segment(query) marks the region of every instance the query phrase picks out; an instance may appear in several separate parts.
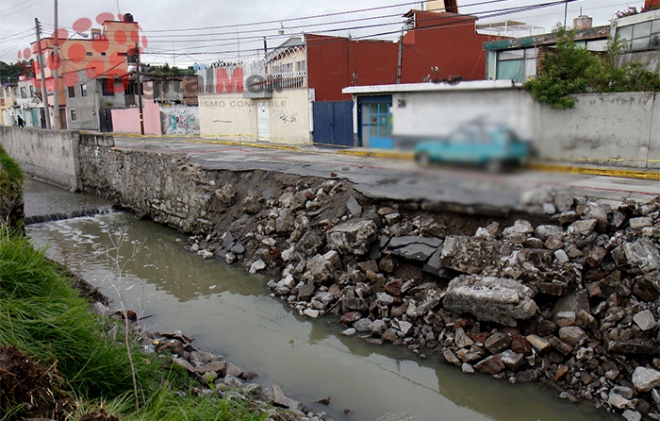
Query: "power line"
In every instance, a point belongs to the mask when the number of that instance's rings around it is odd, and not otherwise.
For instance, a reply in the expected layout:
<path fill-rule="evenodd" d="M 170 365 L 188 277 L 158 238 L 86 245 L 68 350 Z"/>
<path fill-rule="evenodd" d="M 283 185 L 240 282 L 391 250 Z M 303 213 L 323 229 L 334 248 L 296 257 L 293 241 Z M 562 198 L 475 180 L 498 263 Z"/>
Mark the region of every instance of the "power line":
<path fill-rule="evenodd" d="M 440 21 L 440 23 L 422 27 L 409 28 L 408 32 L 434 29 L 440 27 L 455 26 L 473 24 L 475 16 L 471 15 L 459 15 L 465 19 L 457 20 L 456 15 L 450 16 L 442 16 L 418 20 L 418 22 L 431 21 Z M 530 10 L 534 10 L 554 6 L 560 4 L 564 4 L 564 0 L 558 0 L 551 2 L 528 6 L 523 6 L 496 10 L 482 17 L 485 18 L 496 17 Z M 384 24 L 368 25 L 348 27 L 319 31 L 319 33 L 324 33 L 359 29 L 363 29 L 396 25 L 392 24 Z M 364 39 L 387 35 L 398 34 L 400 29 L 372 34 L 351 38 L 355 40 Z M 232 50 L 230 51 L 192 52 L 187 52 L 187 55 L 229 54 L 239 52 L 238 50 Z M 242 49 L 240 52 L 258 52 L 263 50 L 260 47 L 253 49 Z M 168 55 L 165 52 L 158 55 Z M 396 26 L 401 26 L 400 21 Z M 151 54 L 148 51 L 144 54 Z M 336 42 L 334 40 L 328 42 Z"/>

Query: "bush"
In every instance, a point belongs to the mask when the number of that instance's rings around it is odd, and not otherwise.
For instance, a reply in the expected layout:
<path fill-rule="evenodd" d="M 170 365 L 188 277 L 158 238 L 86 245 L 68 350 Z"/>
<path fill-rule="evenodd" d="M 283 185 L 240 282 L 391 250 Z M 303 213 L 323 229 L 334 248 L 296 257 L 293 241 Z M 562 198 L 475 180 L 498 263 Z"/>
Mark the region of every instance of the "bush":
<path fill-rule="evenodd" d="M 575 101 L 570 95 L 582 93 L 605 92 L 619 92 L 660 91 L 660 76 L 645 69 L 641 63 L 631 63 L 621 67 L 616 66 L 616 58 L 623 46 L 620 41 L 610 39 L 607 52 L 603 54 L 597 54 L 575 45 L 574 39 L 576 30 L 567 31 L 564 27 L 557 27 L 554 32 L 557 37 L 556 49 L 546 54 L 541 63 L 537 78 L 525 82 L 524 86 L 536 101 L 548 104 L 557 109 L 567 109 L 575 107 Z"/>

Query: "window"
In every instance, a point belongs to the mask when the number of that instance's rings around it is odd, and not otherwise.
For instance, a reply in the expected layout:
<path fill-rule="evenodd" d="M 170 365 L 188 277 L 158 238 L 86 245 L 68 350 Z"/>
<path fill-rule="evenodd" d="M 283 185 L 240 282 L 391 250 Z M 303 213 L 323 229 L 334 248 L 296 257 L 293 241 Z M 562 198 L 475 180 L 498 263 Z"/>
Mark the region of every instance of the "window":
<path fill-rule="evenodd" d="M 25 87 L 21 87 L 20 90 L 21 98 L 27 98 L 26 89 Z"/>
<path fill-rule="evenodd" d="M 84 83 L 82 86 L 81 84 L 81 97 L 86 97 L 87 95 L 87 87 Z"/>
<path fill-rule="evenodd" d="M 497 79 L 502 80 L 512 80 L 516 82 L 523 82 L 529 78 L 536 76 L 537 64 L 537 52 L 535 48 L 528 48 L 530 49 L 518 50 L 500 51 L 497 55 Z"/>
<path fill-rule="evenodd" d="M 75 96 L 75 86 L 71 86 L 73 87 L 68 87 L 68 97 L 70 98 L 74 98 Z"/>
<path fill-rule="evenodd" d="M 70 110 L 70 120 L 73 121 L 77 121 L 77 114 L 76 110 L 72 110 L 74 109 Z"/>
<path fill-rule="evenodd" d="M 114 96 L 114 79 L 111 79 L 107 78 L 103 80 L 102 85 L 102 92 L 103 96 Z"/>
<path fill-rule="evenodd" d="M 306 71 L 306 61 L 303 60 L 303 61 L 296 62 L 296 71 L 298 72 L 302 72 Z"/>
<path fill-rule="evenodd" d="M 640 50 L 660 48 L 660 19 L 656 19 L 656 20 L 638 23 L 633 25 L 624 26 L 617 29 L 616 34 L 623 44 L 625 48 L 633 50 Z"/>
<path fill-rule="evenodd" d="M 91 56 L 94 54 L 91 52 L 86 52 L 86 56 Z"/>
<path fill-rule="evenodd" d="M 101 52 L 101 56 L 106 56 L 106 52 Z"/>
<path fill-rule="evenodd" d="M 33 98 L 35 95 L 34 86 L 32 85 L 30 85 L 29 88 L 30 93 L 30 97 Z"/>

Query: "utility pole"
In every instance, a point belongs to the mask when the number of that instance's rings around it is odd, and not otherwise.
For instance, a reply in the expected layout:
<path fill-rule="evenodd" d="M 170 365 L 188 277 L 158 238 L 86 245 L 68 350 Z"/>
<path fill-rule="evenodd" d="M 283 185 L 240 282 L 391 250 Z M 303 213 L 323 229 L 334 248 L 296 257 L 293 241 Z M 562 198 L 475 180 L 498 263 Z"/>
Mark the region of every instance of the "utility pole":
<path fill-rule="evenodd" d="M 54 86 L 54 125 L 52 129 L 59 130 L 61 127 L 59 108 L 59 83 L 58 68 L 60 64 L 59 50 L 58 27 L 58 0 L 54 0 L 54 23 L 55 27 L 54 38 L 53 72 Z"/>
<path fill-rule="evenodd" d="M 138 94 L 139 116 L 141 134 L 143 135 L 145 134 L 144 129 L 143 110 L 142 93 L 142 89 L 140 71 L 141 61 L 139 48 L 139 44 L 135 42 L 135 53 L 137 56 L 137 86 Z"/>
<path fill-rule="evenodd" d="M 565 5 L 564 22 L 564 29 L 566 29 L 567 21 L 567 9 L 568 1 L 570 0 L 565 0 Z"/>
<path fill-rule="evenodd" d="M 396 82 L 397 84 L 401 84 L 402 80 L 402 71 L 403 49 L 403 37 L 404 39 L 403 27 L 402 30 L 399 42 L 398 59 L 397 69 Z"/>
<path fill-rule="evenodd" d="M 35 23 L 37 40 L 38 52 L 37 62 L 40 68 L 41 84 L 42 100 L 44 107 L 44 116 L 46 128 L 50 130 L 51 126 L 47 93 L 45 82 L 45 73 L 44 69 L 45 61 L 43 56 L 42 49 L 40 34 L 40 24 L 37 18 L 35 18 Z"/>

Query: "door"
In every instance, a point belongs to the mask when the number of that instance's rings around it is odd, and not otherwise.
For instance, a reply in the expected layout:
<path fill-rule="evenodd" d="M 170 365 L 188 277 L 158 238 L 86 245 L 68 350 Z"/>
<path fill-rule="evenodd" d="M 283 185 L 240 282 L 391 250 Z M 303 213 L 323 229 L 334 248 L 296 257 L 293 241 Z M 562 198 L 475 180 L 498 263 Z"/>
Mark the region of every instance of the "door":
<path fill-rule="evenodd" d="M 268 102 L 264 101 L 257 102 L 258 133 L 258 139 L 269 139 L 270 137 L 269 113 Z"/>
<path fill-rule="evenodd" d="M 113 130 L 111 111 L 110 109 L 100 109 L 99 115 L 100 131 L 103 132 L 112 132 Z"/>
<path fill-rule="evenodd" d="M 313 102 L 314 143 L 318 145 L 345 146 L 354 146 L 353 121 L 353 101 L 328 101 L 324 102 Z"/>
<path fill-rule="evenodd" d="M 360 98 L 360 116 L 361 128 L 360 132 L 362 145 L 366 147 L 374 148 L 391 149 L 395 146 L 392 137 L 392 113 L 391 115 L 392 100 L 392 96 L 375 96 L 373 97 L 366 97 Z"/>
<path fill-rule="evenodd" d="M 36 108 L 32 108 L 31 110 L 32 122 L 32 126 L 35 127 L 40 127 L 41 125 L 39 121 L 38 111 Z"/>

